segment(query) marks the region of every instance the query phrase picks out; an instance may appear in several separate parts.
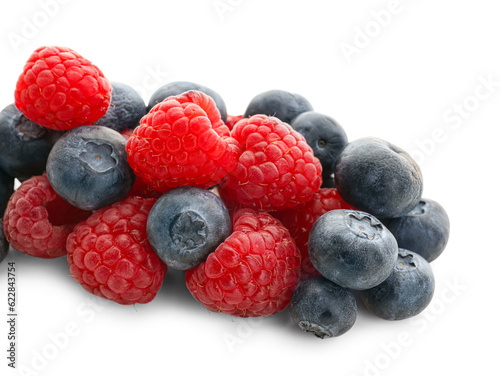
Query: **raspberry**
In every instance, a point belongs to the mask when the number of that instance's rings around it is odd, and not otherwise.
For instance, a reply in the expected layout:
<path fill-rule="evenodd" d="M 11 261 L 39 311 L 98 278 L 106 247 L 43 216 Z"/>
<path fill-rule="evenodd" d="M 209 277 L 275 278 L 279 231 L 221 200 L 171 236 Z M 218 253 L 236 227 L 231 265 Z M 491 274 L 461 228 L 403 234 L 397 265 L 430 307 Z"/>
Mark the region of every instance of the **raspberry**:
<path fill-rule="evenodd" d="M 163 193 L 155 190 L 148 185 L 144 181 L 141 177 L 136 177 L 134 184 L 128 194 L 128 196 L 139 196 L 145 198 L 159 198 Z M 120 132 L 127 141 L 133 133 L 133 129 L 127 128 Z"/>
<path fill-rule="evenodd" d="M 321 275 L 312 264 L 309 257 L 308 246 L 308 242 L 309 234 L 314 224 L 320 216 L 329 211 L 337 209 L 355 209 L 341 198 L 336 189 L 332 188 L 323 188 L 314 194 L 313 199 L 296 209 L 290 209 L 278 211 L 273 213 L 289 231 L 301 253 L 301 272 L 300 279 L 305 280 L 314 277 Z"/>
<path fill-rule="evenodd" d="M 189 91 L 180 95 L 169 97 L 152 108 L 150 112 L 141 119 L 141 124 L 134 131 L 127 143 L 128 160 L 136 175 L 142 177 L 147 184 L 158 191 L 165 192 L 172 188 L 179 186 L 196 186 L 202 188 L 208 188 L 217 184 L 235 167 L 237 158 L 239 154 L 239 145 L 230 135 L 228 128 L 222 121 L 218 110 L 212 98 L 202 92 L 194 91 Z"/>
<path fill-rule="evenodd" d="M 300 261 L 300 254 L 289 233 L 278 220 L 266 213 L 258 213 L 251 209 L 240 209 L 233 217 L 233 233 L 212 253 L 208 256 L 207 260 L 195 268 L 187 271 L 185 277 L 187 286 L 193 297 L 202 303 L 209 310 L 238 316 L 253 317 L 270 315 L 284 310 L 289 304 L 291 296 L 299 277 Z"/>
<path fill-rule="evenodd" d="M 40 176 L 35 176 L 23 182 L 10 198 L 4 216 L 4 231 L 7 239 L 14 249 L 29 255 L 41 258 L 56 258 L 66 254 L 66 239 L 77 223 L 88 217 L 92 213 L 76 208 L 59 197 L 50 185 L 45 173 Z"/>
<path fill-rule="evenodd" d="M 76 52 L 66 47 L 39 47 L 29 58 L 17 82 L 15 93 L 15 106 L 28 118 L 39 125 L 58 130 L 67 130 L 82 125 L 92 125 L 106 113 L 110 104 L 111 92 L 111 85 L 99 68 Z"/>
<path fill-rule="evenodd" d="M 146 226 L 148 214 L 156 200 L 137 197 L 127 197 L 121 201 L 99 210 L 85 221 L 77 225 L 67 239 L 68 261 L 72 277 L 81 284 L 84 289 L 95 295 L 123 304 L 148 303 L 153 299 L 161 286 L 165 275 L 166 266 L 153 251 L 147 239 Z"/>
<path fill-rule="evenodd" d="M 321 174 L 322 170 L 321 164 L 301 134 L 293 130 L 288 124 L 281 121 L 277 118 L 260 115 L 255 115 L 250 118 L 240 119 L 231 132 L 231 136 L 239 142 L 242 150 L 236 166 L 232 172 L 220 185 L 219 191 L 223 199 L 229 207 L 249 207 L 259 210 L 282 209 L 295 207 L 312 199 L 315 192 L 319 190 L 322 182 Z"/>
<path fill-rule="evenodd" d="M 226 125 L 229 129 L 231 131 L 236 123 L 244 117 L 241 115 L 237 115 L 233 116 L 231 115 L 227 115 Z"/>

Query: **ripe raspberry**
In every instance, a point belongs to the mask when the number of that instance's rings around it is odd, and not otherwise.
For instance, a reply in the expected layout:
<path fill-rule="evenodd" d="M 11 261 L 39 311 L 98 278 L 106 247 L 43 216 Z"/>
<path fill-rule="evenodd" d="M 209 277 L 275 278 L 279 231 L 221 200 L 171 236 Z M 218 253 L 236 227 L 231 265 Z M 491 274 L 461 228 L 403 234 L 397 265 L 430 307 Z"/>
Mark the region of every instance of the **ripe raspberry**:
<path fill-rule="evenodd" d="M 50 185 L 45 173 L 40 176 L 35 176 L 23 182 L 10 198 L 4 216 L 4 231 L 7 239 L 14 249 L 29 255 L 41 258 L 56 258 L 66 254 L 66 239 L 77 223 L 89 216 L 91 212 L 81 210 L 71 205 L 58 196 Z"/>
<path fill-rule="evenodd" d="M 159 198 L 163 193 L 155 190 L 150 186 L 144 182 L 144 180 L 140 177 L 136 176 L 134 184 L 128 194 L 128 196 L 139 196 L 145 198 Z M 133 135 L 133 129 L 127 128 L 119 133 L 127 140 Z"/>
<path fill-rule="evenodd" d="M 154 106 L 149 113 L 142 118 L 140 126 L 136 128 L 127 143 L 128 160 L 136 175 L 142 177 L 146 183 L 158 191 L 165 192 L 172 188 L 179 186 L 196 186 L 202 188 L 208 188 L 217 184 L 235 167 L 239 152 L 239 146 L 236 140 L 230 137 L 230 133 L 227 127 L 222 121 L 218 110 L 212 98 L 202 92 L 194 91 L 189 91 L 180 95 L 167 98 L 162 102 Z"/>
<path fill-rule="evenodd" d="M 258 213 L 251 209 L 240 209 L 233 217 L 233 233 L 199 266 L 186 272 L 186 284 L 193 297 L 199 301 L 209 310 L 239 316 L 252 317 L 270 315 L 284 310 L 288 305 L 293 291 L 298 280 L 300 265 L 300 254 L 288 232 L 280 222 L 267 213 Z"/>
<path fill-rule="evenodd" d="M 23 72 L 18 79 L 15 92 L 15 105 L 26 117 L 40 125 L 57 130 L 67 130 L 82 125 L 92 125 L 106 113 L 110 104 L 111 92 L 111 85 L 99 68 L 76 52 L 66 47 L 40 47 L 33 52 L 24 67 Z"/>
<path fill-rule="evenodd" d="M 234 170 L 220 185 L 219 191 L 223 199 L 229 207 L 249 207 L 259 210 L 282 209 L 295 207 L 312 199 L 314 192 L 318 191 L 322 182 L 321 174 L 322 170 L 321 164 L 301 134 L 295 131 L 287 124 L 274 117 L 270 117 L 263 115 L 256 115 L 240 120 L 231 131 L 231 135 L 240 143 L 242 153 Z"/>
<path fill-rule="evenodd" d="M 336 189 L 332 188 L 323 188 L 314 194 L 313 199 L 296 209 L 291 209 L 281 210 L 273 213 L 289 231 L 301 253 L 301 273 L 300 277 L 301 281 L 314 277 L 321 275 L 312 264 L 309 257 L 308 246 L 308 240 L 309 234 L 314 224 L 320 216 L 329 211 L 337 209 L 355 209 L 341 198 Z"/>
<path fill-rule="evenodd" d="M 153 299 L 161 286 L 165 275 L 166 266 L 152 249 L 147 239 L 146 229 L 147 217 L 151 208 L 156 200 L 137 197 L 128 197 L 118 202 L 99 210 L 85 221 L 78 224 L 67 239 L 68 261 L 72 277 L 81 284 L 84 289 L 95 295 L 123 304 L 148 303 Z"/>
<path fill-rule="evenodd" d="M 233 116 L 231 115 L 227 115 L 226 125 L 229 129 L 231 131 L 236 123 L 243 118 L 243 115 L 237 115 Z"/>

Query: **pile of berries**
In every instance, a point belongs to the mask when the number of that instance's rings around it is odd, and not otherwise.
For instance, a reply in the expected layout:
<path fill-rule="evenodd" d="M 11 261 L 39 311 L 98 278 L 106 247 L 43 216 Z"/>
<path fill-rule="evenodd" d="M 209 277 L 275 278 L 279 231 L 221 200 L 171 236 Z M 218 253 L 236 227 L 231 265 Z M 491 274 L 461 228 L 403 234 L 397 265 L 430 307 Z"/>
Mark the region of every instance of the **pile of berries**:
<path fill-rule="evenodd" d="M 243 317 L 272 315 L 288 308 L 294 321 L 303 330 L 322 338 L 342 335 L 355 324 L 357 305 L 352 290 L 360 291 L 361 300 L 368 310 L 386 320 L 399 320 L 417 315 L 429 304 L 434 291 L 434 277 L 429 264 L 440 255 L 449 238 L 449 220 L 444 209 L 436 201 L 422 198 L 423 181 L 420 169 L 407 152 L 386 141 L 371 137 L 348 142 L 346 132 L 332 117 L 316 112 L 303 96 L 275 89 L 254 96 L 242 116 L 229 116 L 221 96 L 207 87 L 190 82 L 172 82 L 157 89 L 146 106 L 142 98 L 128 85 L 108 81 L 99 68 L 73 50 L 61 47 L 41 47 L 31 55 L 15 87 L 14 103 L 0 111 L 0 210 L 4 213 L 0 239 L 0 262 L 5 256 L 10 245 L 19 252 L 41 258 L 67 257 L 70 274 L 88 292 L 121 304 L 148 303 L 156 297 L 168 268 L 185 271 L 185 283 L 194 298 L 209 310 Z M 21 183 L 14 192 L 14 179 Z"/>

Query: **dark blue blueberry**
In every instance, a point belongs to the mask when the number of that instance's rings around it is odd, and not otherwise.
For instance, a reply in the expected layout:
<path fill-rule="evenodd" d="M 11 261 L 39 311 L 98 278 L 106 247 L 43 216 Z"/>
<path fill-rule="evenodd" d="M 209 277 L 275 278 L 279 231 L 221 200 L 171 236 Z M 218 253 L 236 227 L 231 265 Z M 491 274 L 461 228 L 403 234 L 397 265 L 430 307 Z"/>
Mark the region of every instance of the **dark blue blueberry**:
<path fill-rule="evenodd" d="M 419 166 L 408 153 L 396 146 L 386 141 L 375 138 L 363 138 L 349 143 L 342 151 L 337 160 L 334 173 L 336 187 L 341 197 L 348 203 L 356 208 L 370 213 L 379 218 L 389 218 L 403 216 L 413 209 L 421 199 L 423 187 L 423 179 Z"/>
<path fill-rule="evenodd" d="M 294 291 L 292 295 L 289 308 L 293 321 L 305 332 L 311 333 L 322 339 L 327 338 L 340 336 L 346 332 L 354 325 L 357 315 L 357 307 L 355 298 L 350 291 L 337 285 L 324 277 L 314 277 L 300 283 Z"/>
<path fill-rule="evenodd" d="M 307 111 L 313 111 L 313 108 L 307 99 L 300 95 L 281 90 L 271 90 L 262 93 L 254 97 L 250 102 L 243 116 L 245 118 L 258 114 L 277 117 L 282 121 L 290 124 L 300 114 Z"/>
<path fill-rule="evenodd" d="M 140 120 L 146 113 L 146 106 L 143 99 L 135 89 L 123 83 L 112 82 L 112 90 L 111 103 L 109 108 L 105 115 L 94 124 L 107 127 L 119 132 L 121 132 L 126 129 L 133 129 L 139 125 Z"/>
<path fill-rule="evenodd" d="M 292 121 L 291 126 L 297 131 L 302 134 L 313 151 L 315 156 L 320 160 L 322 167 L 322 175 L 324 181 L 330 179 L 334 171 L 335 163 L 339 154 L 349 141 L 343 128 L 331 117 L 314 111 L 308 111 L 299 115 Z"/>
<path fill-rule="evenodd" d="M 393 270 L 388 278 L 379 285 L 367 290 L 360 292 L 360 296 L 363 303 L 369 311 L 382 318 L 388 320 L 399 320 L 412 317 L 420 313 L 427 307 L 431 300 L 435 289 L 435 280 L 429 263 L 421 256 L 413 252 L 403 249 L 399 249 L 398 260 Z"/>
<path fill-rule="evenodd" d="M 9 244 L 6 239 L 4 232 L 3 223 L 3 219 L 0 219 L 0 262 L 2 262 L 6 257 L 9 250 Z"/>
<path fill-rule="evenodd" d="M 27 118 L 16 108 L 13 103 L 5 108 L 0 113 L 0 169 L 3 169 L 7 174 L 16 178 L 22 181 L 26 180 L 33 176 L 41 175 L 45 171 L 47 158 L 51 149 L 56 141 L 63 133 L 59 131 L 55 131 L 41 126 L 33 122 Z"/>
<path fill-rule="evenodd" d="M 227 112 L 225 102 L 219 94 L 213 90 L 205 86 L 196 83 L 185 81 L 176 81 L 164 85 L 155 91 L 151 97 L 148 106 L 147 110 L 149 111 L 152 107 L 158 103 L 162 102 L 166 97 L 178 95 L 190 90 L 195 90 L 200 91 L 210 96 L 214 100 L 223 121 L 225 123 L 227 119 Z"/>
<path fill-rule="evenodd" d="M 192 269 L 201 263 L 231 234 L 232 228 L 230 215 L 222 200 L 216 195 L 206 190 L 195 187 L 180 187 L 171 190 L 161 196 L 150 211 L 147 223 L 147 232 L 149 242 L 158 255 L 169 267 L 182 270 Z"/>
<path fill-rule="evenodd" d="M 316 221 L 311 230 L 308 241 L 308 247 L 310 259 L 314 267 L 325 277 L 343 287 L 362 290 L 376 286 L 385 280 L 391 272 L 396 262 L 398 251 L 398 246 L 395 238 L 379 220 L 370 214 L 360 211 L 339 209 L 327 212 Z"/>
<path fill-rule="evenodd" d="M 70 130 L 57 141 L 49 155 L 47 163 L 47 175 L 51 185 L 58 195 L 71 204 L 83 210 L 95 210 L 112 204 L 124 198 L 130 190 L 135 180 L 135 176 L 127 161 L 126 140 L 121 134 L 107 127 L 95 126 L 82 126 Z"/>
<path fill-rule="evenodd" d="M 6 173 L 0 169 L 0 218 L 2 218 L 8 202 L 11 196 L 14 191 L 14 178 Z"/>
<path fill-rule="evenodd" d="M 382 220 L 386 226 L 394 235 L 400 247 L 417 253 L 423 257 L 429 262 L 435 260 L 444 250 L 449 239 L 450 223 L 448 216 L 444 208 L 438 203 L 429 199 L 422 199 L 413 210 L 405 216 Z"/>

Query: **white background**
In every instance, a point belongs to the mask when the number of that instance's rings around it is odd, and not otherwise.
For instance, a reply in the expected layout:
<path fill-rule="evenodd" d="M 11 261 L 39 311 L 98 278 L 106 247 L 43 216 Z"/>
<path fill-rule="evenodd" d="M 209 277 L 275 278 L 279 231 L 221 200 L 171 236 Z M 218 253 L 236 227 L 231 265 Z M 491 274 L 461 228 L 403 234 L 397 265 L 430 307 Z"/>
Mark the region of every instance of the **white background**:
<path fill-rule="evenodd" d="M 66 259 L 38 260 L 12 251 L 0 267 L 0 375 L 76 375 L 237 374 L 405 375 L 465 375 L 498 373 L 497 269 L 499 264 L 498 189 L 496 185 L 500 94 L 500 27 L 498 2 L 481 0 L 319 1 L 210 0 L 198 1 L 83 1 L 27 0 L 0 5 L 0 107 L 13 103 L 14 84 L 31 52 L 40 45 L 68 45 L 99 66 L 108 78 L 135 86 L 147 100 L 157 87 L 172 80 L 190 80 L 216 89 L 225 100 L 230 115 L 242 114 L 253 95 L 271 89 L 282 89 L 303 94 L 317 110 L 333 117 L 345 128 L 350 140 L 365 136 L 381 137 L 411 152 L 420 163 L 424 177 L 424 196 L 440 202 L 447 210 L 453 227 L 447 249 L 432 265 L 437 282 L 434 300 L 422 314 L 407 321 L 389 322 L 372 316 L 360 306 L 355 326 L 342 337 L 323 340 L 302 333 L 291 321 L 288 311 L 258 320 L 241 319 L 209 312 L 189 295 L 180 272 L 170 270 L 156 299 L 148 305 L 123 306 L 92 297 L 70 277 Z M 17 270 L 18 315 L 17 371 L 7 368 L 7 261 L 15 261 Z"/>

